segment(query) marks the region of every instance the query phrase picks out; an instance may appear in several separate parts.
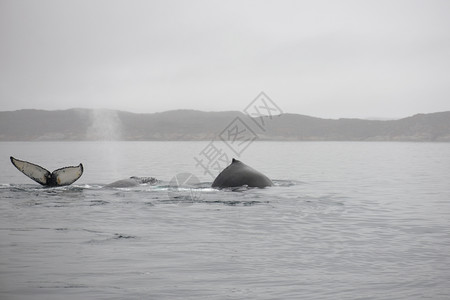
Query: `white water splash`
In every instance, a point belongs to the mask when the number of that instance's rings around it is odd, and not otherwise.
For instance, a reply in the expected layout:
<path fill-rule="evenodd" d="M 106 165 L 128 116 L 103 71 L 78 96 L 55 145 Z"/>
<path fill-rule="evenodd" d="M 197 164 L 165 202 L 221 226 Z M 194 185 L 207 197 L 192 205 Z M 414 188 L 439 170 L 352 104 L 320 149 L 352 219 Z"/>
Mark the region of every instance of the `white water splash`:
<path fill-rule="evenodd" d="M 117 112 L 113 110 L 100 109 L 96 109 L 91 111 L 91 125 L 87 131 L 87 138 L 90 140 L 113 141 L 117 141 L 122 139 L 122 124 Z"/>
<path fill-rule="evenodd" d="M 119 147 L 115 143 L 122 140 L 122 124 L 117 111 L 104 109 L 99 109 L 97 110 L 92 110 L 90 116 L 91 124 L 88 128 L 86 135 L 88 140 L 97 141 L 101 141 L 97 145 L 96 149 L 98 152 L 98 159 L 103 162 L 102 164 L 104 172 L 105 172 L 114 178 L 121 178 L 120 170 L 121 170 L 120 162 L 123 158 Z"/>

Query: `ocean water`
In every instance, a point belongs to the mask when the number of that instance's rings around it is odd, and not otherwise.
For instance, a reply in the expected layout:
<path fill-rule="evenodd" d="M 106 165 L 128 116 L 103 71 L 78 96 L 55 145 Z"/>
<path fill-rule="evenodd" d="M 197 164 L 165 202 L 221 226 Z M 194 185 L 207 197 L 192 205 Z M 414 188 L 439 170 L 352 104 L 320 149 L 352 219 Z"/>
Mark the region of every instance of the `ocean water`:
<path fill-rule="evenodd" d="M 450 143 L 308 142 L 254 142 L 237 158 L 272 178 L 276 186 L 264 189 L 213 190 L 209 187 L 214 178 L 197 165 L 195 158 L 209 145 L 205 142 L 1 142 L 0 150 L 0 299 L 450 299 Z M 43 188 L 16 170 L 8 160 L 11 155 L 40 165 L 50 170 L 83 162 L 84 175 L 70 187 Z M 124 188 L 105 188 L 105 184 L 132 176 L 153 176 L 160 180 L 159 184 Z M 171 179 L 179 173 L 192 173 L 200 183 L 193 189 L 171 189 Z M 233 153 L 222 144 L 230 159 Z"/>

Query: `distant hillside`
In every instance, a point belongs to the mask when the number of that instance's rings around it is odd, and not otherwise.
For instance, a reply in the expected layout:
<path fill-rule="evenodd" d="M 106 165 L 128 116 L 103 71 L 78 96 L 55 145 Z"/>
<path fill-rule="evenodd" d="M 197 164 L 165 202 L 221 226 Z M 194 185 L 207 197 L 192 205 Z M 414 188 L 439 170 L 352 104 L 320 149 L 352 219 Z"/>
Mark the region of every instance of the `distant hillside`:
<path fill-rule="evenodd" d="M 104 140 L 211 140 L 219 137 L 245 139 L 245 136 L 232 135 L 244 131 L 260 140 L 317 141 L 429 141 L 450 142 L 450 112 L 443 112 L 427 114 L 421 114 L 397 120 L 382 121 L 355 119 L 324 119 L 295 114 L 284 114 L 277 116 L 252 119 L 241 112 L 206 112 L 190 110 L 179 110 L 149 114 L 139 114 L 120 111 L 104 110 L 70 109 L 60 111 L 26 110 L 0 112 L 0 141 Z"/>
<path fill-rule="evenodd" d="M 441 113 L 421 114 L 397 120 L 382 121 L 374 120 L 350 119 L 339 119 L 339 120 L 315 118 L 306 116 L 291 114 L 285 114 L 268 122 L 267 139 L 311 140 L 312 141 L 322 140 L 331 141 L 442 141 L 450 142 L 450 112 L 439 112 Z"/>

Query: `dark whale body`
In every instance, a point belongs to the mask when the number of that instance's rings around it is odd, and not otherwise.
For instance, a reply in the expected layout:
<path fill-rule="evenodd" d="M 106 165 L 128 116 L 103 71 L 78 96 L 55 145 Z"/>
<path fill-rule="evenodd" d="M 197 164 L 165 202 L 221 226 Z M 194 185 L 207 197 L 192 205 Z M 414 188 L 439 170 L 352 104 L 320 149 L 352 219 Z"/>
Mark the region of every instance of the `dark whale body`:
<path fill-rule="evenodd" d="M 232 163 L 223 170 L 216 178 L 212 184 L 212 187 L 216 188 L 220 188 L 237 187 L 246 185 L 249 187 L 255 187 L 262 188 L 273 185 L 272 181 L 265 175 L 258 171 L 245 164 L 240 161 L 233 158 Z"/>

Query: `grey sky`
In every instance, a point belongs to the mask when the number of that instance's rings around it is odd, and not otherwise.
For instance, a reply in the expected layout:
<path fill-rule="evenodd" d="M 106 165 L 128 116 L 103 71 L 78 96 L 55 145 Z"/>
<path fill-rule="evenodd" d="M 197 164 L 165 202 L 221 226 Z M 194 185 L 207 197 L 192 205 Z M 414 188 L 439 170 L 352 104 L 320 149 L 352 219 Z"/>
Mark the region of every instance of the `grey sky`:
<path fill-rule="evenodd" d="M 151 1 L 56 1 L 0 0 L 0 111 L 33 108 L 54 110 L 77 107 L 118 109 L 135 112 L 156 112 L 182 108 L 209 111 L 242 110 L 263 90 L 283 111 L 328 118 L 351 117 L 399 118 L 414 114 L 450 110 L 450 1 Z"/>

